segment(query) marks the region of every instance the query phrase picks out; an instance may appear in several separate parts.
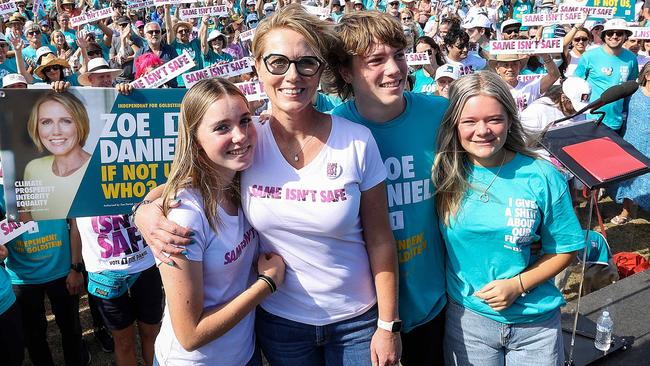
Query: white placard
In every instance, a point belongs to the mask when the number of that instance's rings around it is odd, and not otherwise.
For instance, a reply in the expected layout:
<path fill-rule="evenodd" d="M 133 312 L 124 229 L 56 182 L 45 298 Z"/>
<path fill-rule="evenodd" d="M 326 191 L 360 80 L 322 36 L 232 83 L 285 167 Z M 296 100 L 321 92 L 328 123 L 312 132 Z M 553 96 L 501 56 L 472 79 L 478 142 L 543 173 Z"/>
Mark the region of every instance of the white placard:
<path fill-rule="evenodd" d="M 319 16 L 319 17 L 326 18 L 330 16 L 331 11 L 329 8 L 325 8 L 316 6 L 302 5 L 308 13 Z"/>
<path fill-rule="evenodd" d="M 0 245 L 3 245 L 19 236 L 24 233 L 32 230 L 35 226 L 36 222 L 30 221 L 25 223 L 21 222 L 10 222 L 6 219 L 1 221 L 0 222 Z"/>
<path fill-rule="evenodd" d="M 252 82 L 244 82 L 235 84 L 242 92 L 246 97 L 248 101 L 257 101 L 262 100 L 268 98 L 264 90 L 263 84 L 258 81 Z"/>
<path fill-rule="evenodd" d="M 584 12 L 564 12 L 560 13 L 553 13 L 543 14 L 539 13 L 535 14 L 522 14 L 522 26 L 546 26 L 556 24 L 577 24 L 583 22 L 586 16 Z"/>
<path fill-rule="evenodd" d="M 162 85 L 195 66 L 195 63 L 191 56 L 184 50 L 182 54 L 130 83 L 131 86 L 136 89 L 145 88 L 156 88 Z"/>
<path fill-rule="evenodd" d="M 220 16 L 228 14 L 227 8 L 223 5 L 217 6 L 202 7 L 192 8 L 180 8 L 180 19 L 185 20 L 187 19 L 200 18 L 206 15 L 211 17 L 214 16 Z"/>
<path fill-rule="evenodd" d="M 11 1 L 13 2 L 4 3 L 0 3 L 0 15 L 11 14 L 12 14 L 17 11 L 17 8 L 15 2 Z"/>
<path fill-rule="evenodd" d="M 196 0 L 153 0 L 155 6 L 165 5 L 169 4 L 172 5 L 184 3 L 194 3 L 198 1 Z"/>
<path fill-rule="evenodd" d="M 135 1 L 127 4 L 127 9 L 132 10 L 137 10 L 145 8 L 153 7 L 154 5 L 154 1 L 152 0 L 145 0 L 143 1 Z"/>
<path fill-rule="evenodd" d="M 240 40 L 243 41 L 252 40 L 254 37 L 256 29 L 253 29 L 240 33 Z"/>
<path fill-rule="evenodd" d="M 608 19 L 613 18 L 616 12 L 616 8 L 610 7 L 594 7 L 580 6 L 574 5 L 560 4 L 557 11 L 562 13 L 569 12 L 580 12 L 584 13 L 589 17 Z"/>
<path fill-rule="evenodd" d="M 634 39 L 650 39 L 650 27 L 629 27 L 628 29 L 633 32 L 632 36 L 629 38 Z"/>
<path fill-rule="evenodd" d="M 407 63 L 407 65 L 411 66 L 418 65 L 428 65 L 430 64 L 430 60 L 429 55 L 426 51 L 421 53 L 406 53 L 405 56 Z"/>
<path fill-rule="evenodd" d="M 246 57 L 241 59 L 227 63 L 219 64 L 215 64 L 203 69 L 188 73 L 182 74 L 186 88 L 190 88 L 199 81 L 208 78 L 213 78 L 215 77 L 228 78 L 240 75 L 246 73 L 252 72 L 253 62 L 251 58 Z"/>
<path fill-rule="evenodd" d="M 94 11 L 86 12 L 79 15 L 71 18 L 70 21 L 72 27 L 76 27 L 82 25 L 99 20 L 110 17 L 113 13 L 113 9 L 109 7 Z"/>
<path fill-rule="evenodd" d="M 563 51 L 563 42 L 562 38 L 552 38 L 548 39 L 542 39 L 538 41 L 534 40 L 510 40 L 490 41 L 490 54 L 494 55 L 503 54 L 537 54 L 560 53 Z"/>

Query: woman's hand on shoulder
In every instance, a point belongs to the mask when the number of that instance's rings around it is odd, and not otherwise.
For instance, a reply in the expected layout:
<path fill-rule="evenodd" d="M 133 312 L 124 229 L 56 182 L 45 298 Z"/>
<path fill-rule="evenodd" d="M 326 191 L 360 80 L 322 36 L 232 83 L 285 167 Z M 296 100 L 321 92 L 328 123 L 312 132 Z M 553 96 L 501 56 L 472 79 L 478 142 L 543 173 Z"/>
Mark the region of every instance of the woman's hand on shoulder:
<path fill-rule="evenodd" d="M 268 276 L 272 278 L 275 283 L 276 287 L 280 287 L 284 280 L 285 272 L 285 264 L 281 256 L 274 253 L 261 253 L 258 259 L 257 267 L 259 274 Z"/>
<path fill-rule="evenodd" d="M 191 244 L 192 231 L 177 224 L 169 220 L 163 215 L 162 208 L 162 199 L 159 198 L 149 204 L 143 204 L 138 207 L 134 220 L 136 226 L 151 249 L 155 257 L 163 262 L 173 266 L 174 262 L 170 257 L 171 254 L 181 254 L 185 249 L 181 247 Z M 178 206 L 179 200 L 170 206 Z"/>
<path fill-rule="evenodd" d="M 502 311 L 509 307 L 522 293 L 520 285 L 517 276 L 509 279 L 495 280 L 486 285 L 478 291 L 473 294 L 479 298 L 480 298 L 494 310 L 497 311 Z"/>

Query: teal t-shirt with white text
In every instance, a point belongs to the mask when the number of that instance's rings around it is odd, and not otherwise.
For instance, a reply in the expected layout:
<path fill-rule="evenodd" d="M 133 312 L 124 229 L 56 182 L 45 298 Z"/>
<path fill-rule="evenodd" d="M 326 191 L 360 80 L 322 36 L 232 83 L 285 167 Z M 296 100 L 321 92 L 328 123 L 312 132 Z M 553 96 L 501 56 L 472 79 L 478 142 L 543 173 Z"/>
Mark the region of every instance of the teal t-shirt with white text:
<path fill-rule="evenodd" d="M 501 323 L 513 324 L 539 322 L 550 318 L 564 302 L 563 296 L 555 286 L 551 279 L 534 288 L 524 297 L 519 297 L 504 311 L 495 311 L 485 302 L 474 294 L 492 281 L 516 277 L 536 260 L 530 253 L 530 245 L 541 240 L 542 252 L 549 254 L 573 252 L 585 247 L 582 230 L 574 212 L 568 185 L 559 171 L 546 161 L 517 154 L 512 160 L 499 167 L 488 168 L 470 165 L 468 180 L 470 187 L 462 201 L 458 213 L 450 217 L 448 226 L 441 220 L 440 228 L 446 247 L 446 268 L 447 290 L 449 297 L 471 311 Z M 487 187 L 487 199 L 480 199 Z"/>
<path fill-rule="evenodd" d="M 360 115 L 354 101 L 349 101 L 335 108 L 332 113 L 368 127 L 376 140 L 387 171 L 386 185 L 387 189 L 390 222 L 397 244 L 399 267 L 399 303 L 400 317 L 403 322 L 403 331 L 407 332 L 420 325 L 427 323 L 440 313 L 446 303 L 444 269 L 444 250 L 438 226 L 438 221 L 435 209 L 431 176 L 436 147 L 436 134 L 448 103 L 445 98 L 408 92 L 404 92 L 406 105 L 405 110 L 393 120 L 383 123 L 377 123 L 367 120 Z"/>

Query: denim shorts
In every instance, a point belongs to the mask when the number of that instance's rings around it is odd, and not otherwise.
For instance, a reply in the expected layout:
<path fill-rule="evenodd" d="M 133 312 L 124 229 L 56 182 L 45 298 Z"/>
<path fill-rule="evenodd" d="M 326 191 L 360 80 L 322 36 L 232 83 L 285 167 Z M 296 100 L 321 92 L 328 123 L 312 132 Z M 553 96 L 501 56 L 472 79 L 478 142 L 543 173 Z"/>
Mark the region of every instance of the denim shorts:
<path fill-rule="evenodd" d="M 272 314 L 258 307 L 256 318 L 256 329 L 257 339 L 265 356 L 272 366 L 317 366 L 321 365 L 334 366 L 371 366 L 370 349 L 370 342 L 375 331 L 378 315 L 377 305 L 362 314 L 350 319 L 322 326 L 315 326 L 292 321 Z"/>
<path fill-rule="evenodd" d="M 559 308 L 550 319 L 534 323 L 510 324 L 501 323 L 477 314 L 450 300 L 447 305 L 444 347 L 446 365 L 502 366 L 507 365 L 546 366 L 557 365 L 564 366 L 564 356 L 560 315 Z"/>

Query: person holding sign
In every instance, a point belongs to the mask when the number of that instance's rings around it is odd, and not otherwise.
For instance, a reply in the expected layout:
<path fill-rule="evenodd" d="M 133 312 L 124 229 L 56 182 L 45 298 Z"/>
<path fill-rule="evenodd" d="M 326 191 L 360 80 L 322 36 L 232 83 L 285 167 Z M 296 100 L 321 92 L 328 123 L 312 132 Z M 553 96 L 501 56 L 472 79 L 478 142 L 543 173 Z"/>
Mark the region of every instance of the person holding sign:
<path fill-rule="evenodd" d="M 37 100 L 32 109 L 27 125 L 29 135 L 39 151 L 47 150 L 51 155 L 32 160 L 25 166 L 24 181 L 40 181 L 43 185 L 52 187 L 52 192 L 48 197 L 46 210 L 42 211 L 36 210 L 31 212 L 31 219 L 41 220 L 53 217 L 66 217 L 85 171 L 88 165 L 90 154 L 83 149 L 90 128 L 88 115 L 82 102 L 75 96 L 68 92 L 58 92 L 50 91 Z"/>
<path fill-rule="evenodd" d="M 574 213 L 568 186 L 560 172 L 548 162 L 537 158 L 526 146 L 516 104 L 506 83 L 492 72 L 480 72 L 460 78 L 450 88 L 450 104 L 438 133 L 438 150 L 433 171 L 436 208 L 440 218 L 440 228 L 446 247 L 446 270 L 448 302 L 445 335 L 446 365 L 565 365 L 559 307 L 565 303 L 562 295 L 550 280 L 572 262 L 576 251 L 584 248 L 584 239 L 580 225 Z M 543 256 L 532 263 L 531 244 L 541 240 Z"/>
<path fill-rule="evenodd" d="M 213 29 L 207 36 L 203 33 L 200 33 L 202 62 L 204 67 L 208 67 L 215 64 L 232 62 L 235 59 L 229 54 L 224 52 L 224 49 L 227 45 L 227 40 L 226 36 L 216 29 Z M 207 22 L 205 19 L 203 22 Z"/>
<path fill-rule="evenodd" d="M 195 62 L 195 66 L 187 71 L 190 72 L 199 70 L 203 68 L 200 55 L 202 55 L 200 40 L 196 38 L 191 39 L 193 24 L 188 22 L 177 20 L 173 21 L 170 12 L 170 4 L 165 4 L 165 21 L 167 44 L 174 48 L 179 56 L 186 51 Z M 199 34 L 203 37 L 207 34 L 208 24 L 207 19 L 204 18 L 199 29 Z M 179 75 L 176 79 L 179 87 L 184 87 L 184 79 Z M 176 17 L 178 16 L 178 7 Z"/>
<path fill-rule="evenodd" d="M 284 286 L 264 301 L 257 313 L 257 335 L 265 355 L 272 365 L 325 365 L 345 358 L 345 365 L 397 365 L 400 356 L 399 321 L 397 316 L 396 265 L 395 243 L 389 226 L 384 181 L 386 172 L 374 139 L 368 129 L 342 118 L 317 112 L 311 104 L 327 61 L 340 57 L 339 38 L 329 23 L 307 13 L 300 4 L 289 4 L 259 25 L 253 44 L 256 68 L 272 105 L 270 121 L 259 127 L 260 140 L 254 163 L 241 177 L 242 205 L 251 224 L 259 231 L 261 251 L 278 253 L 285 259 L 287 271 Z M 145 205 L 136 212 L 136 222 L 150 245 L 169 253 L 182 252 L 165 243 L 188 244 L 189 231 L 164 219 L 155 205 Z M 324 342 L 316 336 L 324 330 L 329 336 Z M 173 235 L 163 228 L 172 228 L 181 237 Z M 377 330 L 378 318 L 382 329 Z M 169 264 L 169 259 L 159 254 Z"/>

